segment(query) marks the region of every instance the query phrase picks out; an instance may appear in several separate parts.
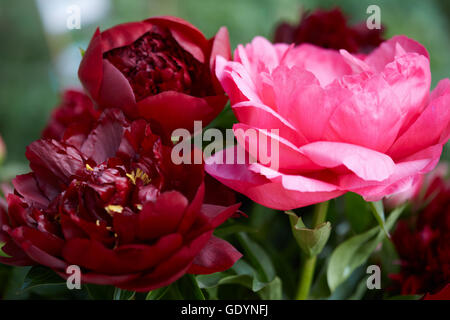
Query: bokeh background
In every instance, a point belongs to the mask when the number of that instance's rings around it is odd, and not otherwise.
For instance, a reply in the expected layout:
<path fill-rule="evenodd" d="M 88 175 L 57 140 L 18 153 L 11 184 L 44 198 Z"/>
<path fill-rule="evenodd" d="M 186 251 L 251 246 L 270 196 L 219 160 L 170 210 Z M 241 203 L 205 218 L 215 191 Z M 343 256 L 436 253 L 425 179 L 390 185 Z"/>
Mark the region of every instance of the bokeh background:
<path fill-rule="evenodd" d="M 98 0 L 0 0 L 0 134 L 6 143 L 7 156 L 0 170 L 0 181 L 7 180 L 19 173 L 27 172 L 28 165 L 24 155 L 26 145 L 38 138 L 59 98 L 59 93 L 65 88 L 79 86 L 76 74 L 81 57 L 80 48 L 86 48 L 89 40 L 98 25 L 103 30 L 116 24 L 161 15 L 174 15 L 188 20 L 211 38 L 222 25 L 228 28 L 233 49 L 238 43 L 248 43 L 256 34 L 272 38 L 276 25 L 282 21 L 297 22 L 303 9 L 332 8 L 339 5 L 353 23 L 364 21 L 368 16 L 366 10 L 369 5 L 376 4 L 381 7 L 382 23 L 386 28 L 386 38 L 398 34 L 404 34 L 424 44 L 430 52 L 433 86 L 441 79 L 450 76 L 450 1 L 446 0 L 344 0 L 335 1 L 325 0 Z M 24 271 L 0 267 L 0 288 L 11 288 L 4 291 L 4 297 L 13 298 L 25 296 L 16 289 L 21 285 L 10 282 L 20 282 Z M 66 23 L 69 14 L 67 10 L 72 4 L 81 7 L 81 29 L 68 30 Z M 273 223 L 255 213 L 250 224 L 260 227 L 265 223 Z M 450 160 L 447 146 L 443 158 Z M 287 291 L 292 282 L 287 277 Z M 17 272 L 17 276 L 11 276 L 11 272 Z M 267 236 L 261 231 L 260 238 Z M 266 210 L 258 207 L 257 212 Z"/>

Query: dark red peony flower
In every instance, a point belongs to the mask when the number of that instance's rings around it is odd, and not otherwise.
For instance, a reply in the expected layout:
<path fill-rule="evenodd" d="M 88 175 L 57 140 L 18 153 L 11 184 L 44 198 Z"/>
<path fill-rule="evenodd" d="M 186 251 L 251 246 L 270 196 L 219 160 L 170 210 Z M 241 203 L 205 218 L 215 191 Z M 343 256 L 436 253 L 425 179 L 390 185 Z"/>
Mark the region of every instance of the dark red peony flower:
<path fill-rule="evenodd" d="M 448 283 L 442 290 L 435 294 L 426 294 L 423 298 L 423 300 L 450 300 L 450 283 Z"/>
<path fill-rule="evenodd" d="M 227 99 L 214 73 L 216 56 L 220 55 L 229 60 L 231 54 L 227 28 L 221 28 L 214 38 L 207 40 L 199 30 L 182 19 L 171 17 L 157 17 L 138 22 L 126 23 L 101 32 L 97 29 L 85 53 L 78 72 L 82 84 L 100 108 L 121 108 L 127 116 L 134 118 L 140 116 L 157 121 L 169 132 L 178 128 L 192 129 L 194 120 L 202 120 L 205 125 L 217 116 L 226 104 Z"/>
<path fill-rule="evenodd" d="M 393 289 L 401 292 L 401 294 L 420 294 L 429 293 L 433 294 L 439 291 L 445 286 L 450 283 L 450 185 L 444 180 L 442 176 L 436 176 L 429 185 L 424 198 L 432 201 L 427 206 L 412 218 L 400 221 L 393 236 L 393 240 L 401 261 L 401 270 L 399 274 L 391 275 L 394 285 Z"/>
<path fill-rule="evenodd" d="M 301 44 L 302 43 L 309 43 L 320 47 L 334 49 L 344 49 L 352 53 L 367 53 L 381 44 L 384 40 L 382 36 L 383 30 L 374 29 L 370 30 L 363 24 L 355 26 L 348 26 L 346 17 L 339 8 L 327 11 L 320 9 L 310 13 L 308 12 L 302 16 L 301 20 L 297 26 L 286 23 L 282 23 L 276 28 L 274 42 Z"/>
<path fill-rule="evenodd" d="M 82 282 L 113 285 L 123 289 L 145 291 L 168 285 L 186 273 L 204 274 L 222 271 L 231 267 L 242 255 L 228 243 L 212 236 L 213 230 L 235 213 L 240 205 L 234 205 L 227 207 L 204 204 L 204 174 L 203 165 L 173 164 L 171 157 L 171 147 L 162 144 L 160 137 L 152 133 L 149 123 L 141 119 L 129 123 L 118 108 L 104 111 L 87 136 L 80 124 L 69 128 L 61 141 L 43 139 L 30 144 L 26 153 L 32 172 L 28 174 L 17 176 L 13 181 L 16 193 L 7 195 L 8 209 L 0 205 L 0 242 L 7 242 L 2 251 L 13 257 L 0 257 L 0 263 L 16 265 L 40 264 L 51 268 L 64 278 L 67 265 L 78 265 L 82 271 Z"/>
<path fill-rule="evenodd" d="M 95 110 L 92 102 L 88 96 L 77 90 L 67 90 L 63 92 L 61 103 L 52 113 L 50 120 L 42 134 L 42 138 L 49 139 L 62 140 L 65 130 L 70 126 L 83 123 L 87 128 L 91 128 L 99 117 L 100 113 L 99 111 Z"/>

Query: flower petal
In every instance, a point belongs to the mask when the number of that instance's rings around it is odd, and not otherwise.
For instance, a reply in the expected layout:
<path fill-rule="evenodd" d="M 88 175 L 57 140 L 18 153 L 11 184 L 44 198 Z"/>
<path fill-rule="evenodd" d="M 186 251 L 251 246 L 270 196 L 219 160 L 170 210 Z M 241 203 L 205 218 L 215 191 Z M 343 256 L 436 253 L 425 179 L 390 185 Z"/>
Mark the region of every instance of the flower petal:
<path fill-rule="evenodd" d="M 216 237 L 212 236 L 206 245 L 195 258 L 193 263 L 187 273 L 196 274 L 208 274 L 225 271 L 233 266 L 235 262 L 241 258 L 242 254 L 237 251 L 232 245 L 225 241 Z"/>
<path fill-rule="evenodd" d="M 395 164 L 390 157 L 382 153 L 355 145 L 344 143 L 319 141 L 301 147 L 299 150 L 317 164 L 329 168 L 335 168 L 343 165 L 353 172 L 362 179 L 372 181 L 382 181 L 390 177 L 395 172 Z"/>

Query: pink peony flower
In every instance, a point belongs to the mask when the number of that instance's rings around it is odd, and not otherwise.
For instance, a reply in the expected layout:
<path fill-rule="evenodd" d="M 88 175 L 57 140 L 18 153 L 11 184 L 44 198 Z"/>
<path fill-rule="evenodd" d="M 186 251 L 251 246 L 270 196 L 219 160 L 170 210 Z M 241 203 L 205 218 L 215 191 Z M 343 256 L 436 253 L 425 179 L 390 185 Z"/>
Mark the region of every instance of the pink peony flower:
<path fill-rule="evenodd" d="M 449 164 L 444 162 L 437 165 L 435 169 L 426 175 L 420 175 L 416 178 L 411 187 L 401 192 L 395 194 L 386 198 L 384 201 L 385 206 L 392 209 L 401 205 L 407 202 L 411 202 L 413 210 L 417 211 L 421 209 L 421 207 L 433 198 L 436 194 L 436 188 L 440 187 L 442 182 L 449 173 Z"/>
<path fill-rule="evenodd" d="M 337 197 L 348 191 L 360 194 L 368 201 L 377 201 L 388 195 L 405 190 L 412 185 L 417 176 L 433 169 L 439 160 L 443 145 L 447 142 L 450 132 L 450 80 L 446 79 L 440 82 L 435 90 L 430 94 L 431 77 L 427 50 L 420 44 L 403 36 L 397 36 L 383 43 L 368 56 L 353 55 L 344 50 L 339 51 L 320 48 L 309 44 L 304 44 L 296 47 L 283 44 L 273 44 L 259 36 L 246 46 L 238 45 L 233 62 L 218 58 L 216 72 L 219 80 L 230 97 L 233 110 L 239 122 L 233 127 L 239 145 L 243 145 L 252 156 L 258 160 L 258 156 L 247 142 L 250 138 L 235 130 L 253 128 L 263 135 L 266 129 L 279 129 L 279 135 L 269 135 L 268 140 L 276 139 L 279 143 L 279 166 L 277 171 L 261 162 L 238 164 L 219 164 L 225 152 L 219 152 L 209 159 L 207 169 L 208 173 L 226 185 L 244 194 L 259 203 L 269 207 L 285 210 L 309 205 Z"/>

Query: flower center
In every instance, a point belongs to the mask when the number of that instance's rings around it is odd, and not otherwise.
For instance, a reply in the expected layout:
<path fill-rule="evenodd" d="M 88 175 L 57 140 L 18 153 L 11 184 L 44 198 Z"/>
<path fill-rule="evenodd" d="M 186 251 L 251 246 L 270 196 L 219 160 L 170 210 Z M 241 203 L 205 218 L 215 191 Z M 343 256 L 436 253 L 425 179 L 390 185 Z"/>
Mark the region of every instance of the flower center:
<path fill-rule="evenodd" d="M 104 57 L 112 63 L 128 80 L 134 92 L 137 101 L 164 91 L 175 91 L 197 96 L 206 96 L 212 90 L 208 66 L 197 61 L 190 53 L 183 49 L 173 37 L 169 30 L 155 26 L 150 31 L 146 33 L 131 44 L 127 46 L 114 49 L 105 53 Z"/>

